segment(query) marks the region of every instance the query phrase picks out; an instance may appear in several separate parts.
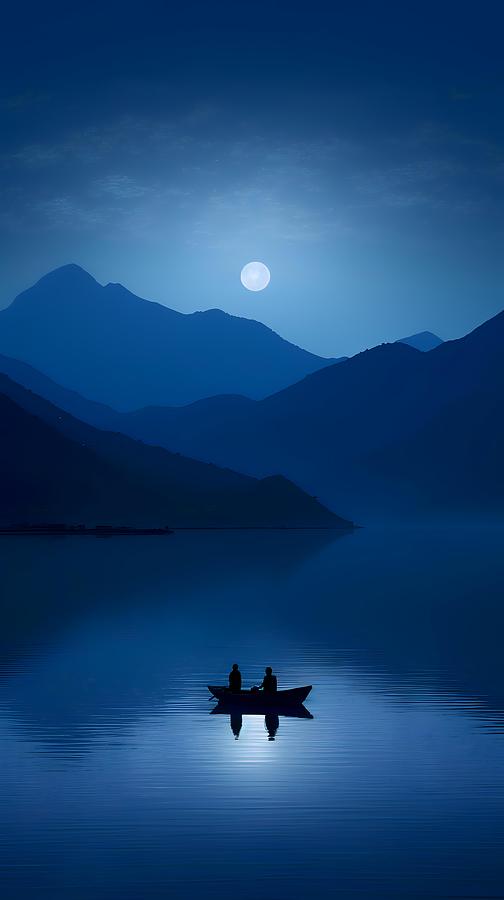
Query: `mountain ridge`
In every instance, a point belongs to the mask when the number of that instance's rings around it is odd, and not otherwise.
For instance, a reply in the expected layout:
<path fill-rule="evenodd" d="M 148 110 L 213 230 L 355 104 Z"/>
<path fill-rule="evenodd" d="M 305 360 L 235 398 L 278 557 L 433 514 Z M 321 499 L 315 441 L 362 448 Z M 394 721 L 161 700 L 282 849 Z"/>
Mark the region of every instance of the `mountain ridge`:
<path fill-rule="evenodd" d="M 0 353 L 30 364 L 61 385 L 90 399 L 123 410 L 150 405 L 180 405 L 220 393 L 237 393 L 256 398 L 262 397 L 296 381 L 310 372 L 333 363 L 286 341 L 262 323 L 215 310 L 181 313 L 159 303 L 140 298 L 116 282 L 102 286 L 87 272 L 73 263 L 45 275 L 34 285 L 17 296 L 10 306 L 0 312 Z"/>
<path fill-rule="evenodd" d="M 70 521 L 99 521 L 104 516 L 115 524 L 223 527 L 311 527 L 350 528 L 351 523 L 335 515 L 280 475 L 260 481 L 226 469 L 187 458 L 159 447 L 144 444 L 122 434 L 100 430 L 78 420 L 4 375 L 0 375 L 0 516 L 5 521 L 50 521 L 56 519 Z"/>
<path fill-rule="evenodd" d="M 490 502 L 492 484 L 485 485 L 484 446 L 471 438 L 471 419 L 464 423 L 461 413 L 466 398 L 475 421 L 478 407 L 472 399 L 477 394 L 491 411 L 502 398 L 502 372 L 504 356 L 504 311 L 459 340 L 446 342 L 426 353 L 399 342 L 377 346 L 341 363 L 320 370 L 267 398 L 250 402 L 239 397 L 216 397 L 180 408 L 150 408 L 126 413 L 120 426 L 134 436 L 261 477 L 278 470 L 309 492 L 361 519 L 384 508 L 425 506 L 430 471 L 439 496 L 435 504 L 457 502 L 455 486 L 448 492 L 450 463 L 440 446 L 437 450 L 435 434 L 441 435 L 443 417 L 458 416 L 456 428 L 460 441 L 472 442 L 476 454 L 473 467 L 467 455 L 464 464 L 468 502 Z M 490 420 L 484 434 L 500 446 L 501 436 L 496 423 Z M 501 496 L 501 482 L 494 466 L 496 496 Z M 415 442 L 424 447 L 424 455 L 411 452 Z M 387 463 L 386 454 L 398 461 L 396 466 Z M 461 497 L 464 492 L 463 478 L 457 488 Z M 457 453 L 456 443 L 450 443 L 452 453 Z"/>
<path fill-rule="evenodd" d="M 502 483 L 492 447 L 502 448 L 498 411 L 503 391 L 504 310 L 457 340 L 443 342 L 427 351 L 402 341 L 378 345 L 342 362 L 325 365 L 263 398 L 251 398 L 235 390 L 197 399 L 186 405 L 149 404 L 120 412 L 72 392 L 21 362 L 0 355 L 0 369 L 90 425 L 222 467 L 228 467 L 255 478 L 265 478 L 279 472 L 327 504 L 363 521 L 368 514 L 386 507 L 402 509 L 459 502 L 466 493 L 468 503 L 501 503 Z M 129 295 L 121 285 L 107 296 Z M 79 276 L 87 288 L 92 277 L 83 271 Z M 217 311 L 209 314 L 218 320 L 228 315 Z M 446 430 L 446 422 L 452 422 L 452 436 Z M 471 446 L 473 461 L 463 448 Z M 138 300 L 131 294 L 134 307 Z"/>
<path fill-rule="evenodd" d="M 423 352 L 427 352 L 441 345 L 444 341 L 437 335 L 430 331 L 426 330 L 399 339 L 397 342 L 409 345 Z"/>

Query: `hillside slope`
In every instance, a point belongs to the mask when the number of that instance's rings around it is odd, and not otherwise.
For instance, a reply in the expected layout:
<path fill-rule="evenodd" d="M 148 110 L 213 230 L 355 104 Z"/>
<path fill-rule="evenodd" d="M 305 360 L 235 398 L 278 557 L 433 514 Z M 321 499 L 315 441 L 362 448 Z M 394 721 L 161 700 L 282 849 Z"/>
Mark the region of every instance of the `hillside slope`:
<path fill-rule="evenodd" d="M 460 340 L 447 342 L 425 354 L 401 342 L 381 346 L 307 376 L 298 383 L 259 402 L 236 396 L 215 397 L 179 409 L 149 408 L 126 414 L 120 427 L 135 436 L 260 477 L 278 471 L 342 511 L 362 518 L 387 508 L 410 512 L 429 504 L 448 507 L 463 502 L 484 508 L 502 494 L 502 476 L 485 463 L 487 450 L 500 444 L 504 362 L 504 312 Z"/>
<path fill-rule="evenodd" d="M 4 376 L 0 376 L 0 520 L 4 522 L 28 520 L 37 521 L 79 521 L 90 523 L 101 521 L 133 525 L 212 526 L 349 527 L 349 523 L 332 514 L 314 499 L 278 475 L 261 481 L 170 453 L 163 449 L 145 445 L 122 435 L 98 430 L 81 422 Z"/>
<path fill-rule="evenodd" d="M 109 284 L 104 287 L 78 266 L 70 265 L 53 271 L 17 297 L 8 308 L 0 312 L 0 353 L 30 364 L 60 384 L 92 400 L 125 410 L 153 404 L 179 405 L 219 393 L 238 393 L 257 398 L 263 397 L 332 362 L 309 353 L 279 337 L 275 332 L 258 322 L 229 315 L 217 309 L 185 315 L 160 304 L 140 299 L 119 284 Z"/>

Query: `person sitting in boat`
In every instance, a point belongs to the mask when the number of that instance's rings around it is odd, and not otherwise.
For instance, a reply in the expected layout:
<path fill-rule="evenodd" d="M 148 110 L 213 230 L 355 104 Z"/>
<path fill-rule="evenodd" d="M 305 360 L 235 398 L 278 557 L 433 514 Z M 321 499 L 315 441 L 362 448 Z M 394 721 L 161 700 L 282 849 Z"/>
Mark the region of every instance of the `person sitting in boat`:
<path fill-rule="evenodd" d="M 265 675 L 262 684 L 258 687 L 266 692 L 277 692 L 277 677 L 273 673 L 272 667 L 268 666 L 265 670 Z"/>
<path fill-rule="evenodd" d="M 239 693 L 241 690 L 242 680 L 240 671 L 237 663 L 232 665 L 232 670 L 229 675 L 229 688 L 231 692 L 235 693 Z"/>

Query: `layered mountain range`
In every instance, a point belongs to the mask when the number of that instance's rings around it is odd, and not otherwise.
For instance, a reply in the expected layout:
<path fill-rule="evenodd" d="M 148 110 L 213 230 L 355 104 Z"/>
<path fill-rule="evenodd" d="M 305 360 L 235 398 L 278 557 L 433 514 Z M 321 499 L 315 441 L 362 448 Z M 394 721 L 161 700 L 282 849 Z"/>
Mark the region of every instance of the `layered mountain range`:
<path fill-rule="evenodd" d="M 403 343 L 384 344 L 313 374 L 285 390 L 259 401 L 233 396 L 211 398 L 179 409 L 151 408 L 130 413 L 121 427 L 136 436 L 258 476 L 278 470 L 324 501 L 359 517 L 390 512 L 413 513 L 434 508 L 500 509 L 504 501 L 504 480 L 498 463 L 504 449 L 504 419 L 501 412 L 504 382 L 504 312 L 460 340 L 448 342 L 425 354 Z"/>
<path fill-rule="evenodd" d="M 161 448 L 148 446 L 123 435 L 94 428 L 73 417 L 5 376 L 0 375 L 0 522 L 109 522 L 139 526 L 167 525 L 177 527 L 312 527 L 349 528 L 352 524 L 332 514 L 318 502 L 281 476 L 259 480 L 184 457 Z"/>
<path fill-rule="evenodd" d="M 56 433 L 131 476 L 131 458 L 142 461 L 132 481 L 156 498 L 145 512 L 150 519 L 161 495 L 164 524 L 190 521 L 188 498 L 179 492 L 174 519 L 164 514 L 170 493 L 159 494 L 160 468 L 171 466 L 170 492 L 178 478 L 186 491 L 209 476 L 227 495 L 229 522 L 241 512 L 240 522 L 276 522 L 321 523 L 329 513 L 311 495 L 351 519 L 428 514 L 438 511 L 461 510 L 501 513 L 504 505 L 504 482 L 500 462 L 504 448 L 502 401 L 504 382 L 504 312 L 460 340 L 444 342 L 427 331 L 331 364 L 291 346 L 259 324 L 214 313 L 185 316 L 139 299 L 118 286 L 101 287 L 78 267 L 65 267 L 43 279 L 0 314 L 0 371 L 7 375 L 0 386 L 3 396 Z M 226 357 L 230 327 L 246 350 L 237 369 Z M 197 383 L 189 371 L 200 358 L 198 391 L 206 394 L 195 402 L 179 405 Z M 268 514 L 251 512 L 250 495 L 268 493 Z M 168 368 L 161 365 L 162 338 L 177 349 Z M 267 381 L 289 379 L 293 382 L 262 397 Z M 299 505 L 299 512 L 279 515 L 287 495 Z M 152 353 L 149 379 L 142 379 L 139 361 Z M 229 388 L 216 394 L 213 387 L 225 374 Z M 220 358 L 217 377 L 212 368 L 217 346 Z M 262 387 L 254 378 L 264 359 Z M 113 323 L 123 320 L 114 346 Z M 157 397 L 156 402 L 138 403 L 139 396 Z M 313 367 L 293 376 L 293 367 Z M 191 320 L 199 323 L 191 339 Z M 234 469 L 242 475 L 222 471 L 222 467 Z M 109 378 L 105 369 L 115 361 Z M 211 521 L 207 510 L 200 521 Z M 156 366 L 160 377 L 154 389 Z"/>
<path fill-rule="evenodd" d="M 17 297 L 9 307 L 0 313 L 0 353 L 29 363 L 59 383 L 97 401 L 125 411 L 152 404 L 180 405 L 215 394 L 234 392 L 259 399 L 284 387 L 334 361 L 321 358 L 287 342 L 261 323 L 229 315 L 216 309 L 184 315 L 161 304 L 141 299 L 119 284 L 100 285 L 93 277 L 76 265 L 68 265 L 51 272 Z"/>

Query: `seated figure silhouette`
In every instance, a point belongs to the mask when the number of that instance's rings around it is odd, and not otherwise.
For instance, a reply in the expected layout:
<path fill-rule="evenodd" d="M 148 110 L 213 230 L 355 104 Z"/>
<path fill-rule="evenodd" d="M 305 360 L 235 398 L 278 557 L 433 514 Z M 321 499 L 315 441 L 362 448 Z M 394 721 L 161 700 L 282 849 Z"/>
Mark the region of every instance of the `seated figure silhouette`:
<path fill-rule="evenodd" d="M 277 691 L 277 677 L 273 673 L 272 669 L 269 665 L 265 670 L 265 676 L 261 685 L 260 686 L 265 692 L 270 693 Z"/>
<path fill-rule="evenodd" d="M 231 692 L 235 693 L 239 693 L 241 690 L 242 680 L 240 671 L 237 663 L 232 665 L 232 670 L 229 675 L 229 688 Z"/>

